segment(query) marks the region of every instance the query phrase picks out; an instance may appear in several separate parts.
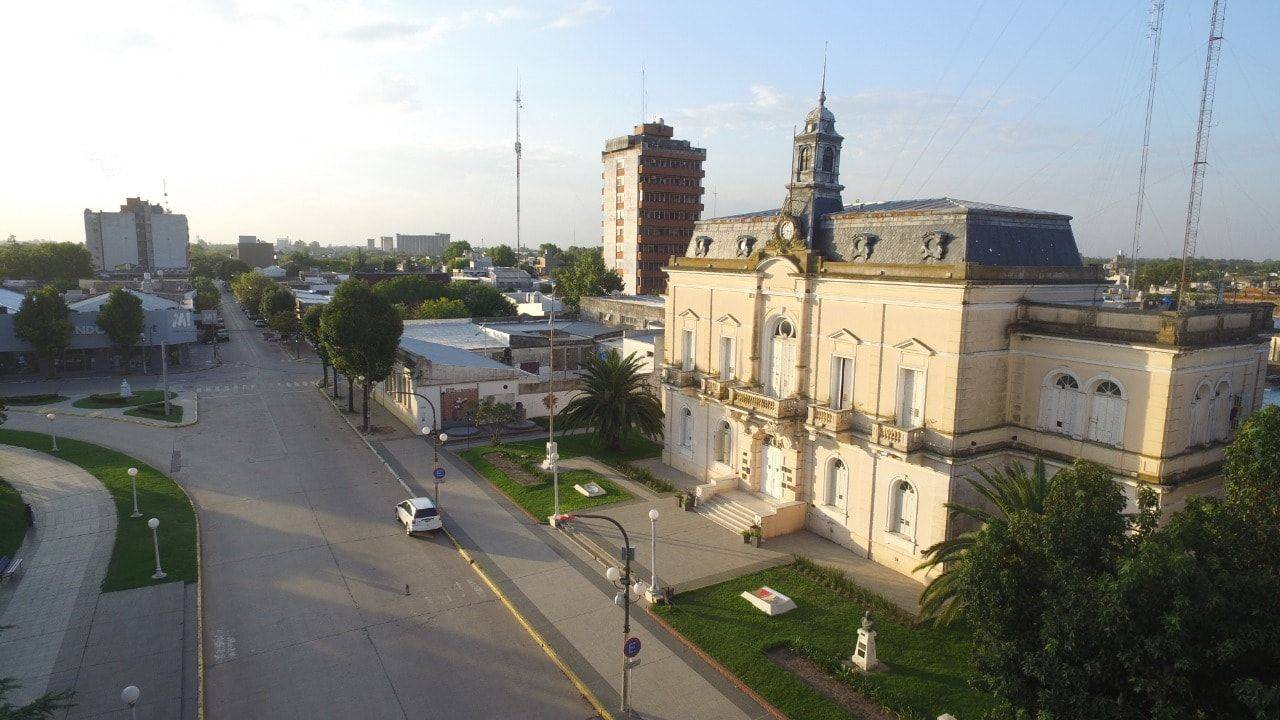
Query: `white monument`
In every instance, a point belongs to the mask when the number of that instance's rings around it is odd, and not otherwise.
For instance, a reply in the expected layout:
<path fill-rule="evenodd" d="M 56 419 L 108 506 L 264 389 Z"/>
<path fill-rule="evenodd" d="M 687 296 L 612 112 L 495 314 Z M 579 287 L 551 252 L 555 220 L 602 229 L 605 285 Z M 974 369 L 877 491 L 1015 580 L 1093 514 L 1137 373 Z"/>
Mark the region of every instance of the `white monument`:
<path fill-rule="evenodd" d="M 789 597 L 767 586 L 763 586 L 753 591 L 744 591 L 739 595 L 748 601 L 758 609 L 770 616 L 780 615 L 796 608 L 795 602 Z"/>
<path fill-rule="evenodd" d="M 125 398 L 131 398 L 133 393 L 132 394 L 131 388 L 126 379 L 122 379 L 119 393 L 120 397 Z"/>
<path fill-rule="evenodd" d="M 857 644 L 851 659 L 851 664 L 864 672 L 869 672 L 882 668 L 877 658 L 875 639 L 877 632 L 869 612 L 864 613 L 861 625 L 857 632 Z"/>

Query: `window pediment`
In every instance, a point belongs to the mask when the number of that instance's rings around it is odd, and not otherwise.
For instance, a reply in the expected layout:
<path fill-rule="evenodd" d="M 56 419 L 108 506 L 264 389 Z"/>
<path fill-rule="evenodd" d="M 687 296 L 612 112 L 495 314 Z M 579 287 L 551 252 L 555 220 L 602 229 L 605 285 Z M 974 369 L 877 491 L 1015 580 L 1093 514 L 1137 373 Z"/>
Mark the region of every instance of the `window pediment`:
<path fill-rule="evenodd" d="M 736 318 L 730 314 L 725 314 L 716 320 L 716 322 L 726 326 L 737 327 L 741 327 L 741 323 Z"/>
<path fill-rule="evenodd" d="M 676 316 L 679 317 L 694 320 L 701 320 L 700 316 L 694 311 L 690 308 L 687 308 Z"/>
<path fill-rule="evenodd" d="M 895 348 L 900 350 L 905 353 L 910 353 L 931 356 L 936 354 L 933 349 L 918 339 L 913 337 L 901 342 L 894 344 Z"/>
<path fill-rule="evenodd" d="M 847 329 L 843 328 L 827 336 L 829 339 L 838 343 L 849 343 L 855 345 L 859 345 L 863 342 L 859 337 Z"/>

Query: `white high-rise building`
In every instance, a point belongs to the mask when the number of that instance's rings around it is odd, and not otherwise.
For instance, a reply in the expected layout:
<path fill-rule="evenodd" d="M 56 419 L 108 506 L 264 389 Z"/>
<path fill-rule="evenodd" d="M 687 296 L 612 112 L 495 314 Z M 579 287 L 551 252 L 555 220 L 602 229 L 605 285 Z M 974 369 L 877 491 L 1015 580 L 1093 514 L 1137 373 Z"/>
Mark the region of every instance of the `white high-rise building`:
<path fill-rule="evenodd" d="M 189 233 L 186 215 L 170 213 L 160 205 L 129 197 L 118 212 L 94 211 L 88 209 L 84 211 L 86 243 L 96 268 L 100 270 L 135 269 L 147 271 L 164 270 L 184 270 L 189 267 L 188 260 Z"/>

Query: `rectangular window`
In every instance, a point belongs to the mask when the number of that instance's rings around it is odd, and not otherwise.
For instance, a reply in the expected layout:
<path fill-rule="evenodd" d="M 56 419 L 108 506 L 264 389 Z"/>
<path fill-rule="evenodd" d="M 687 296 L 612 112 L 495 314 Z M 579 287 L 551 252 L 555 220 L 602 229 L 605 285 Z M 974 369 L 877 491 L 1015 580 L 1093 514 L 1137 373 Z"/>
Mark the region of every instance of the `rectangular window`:
<path fill-rule="evenodd" d="M 923 423 L 924 381 L 924 374 L 921 369 L 913 368 L 900 368 L 899 373 L 898 408 L 898 426 L 907 429 L 921 427 Z"/>
<path fill-rule="evenodd" d="M 689 371 L 694 369 L 694 334 L 693 330 L 684 330 L 682 333 L 681 358 L 682 364 L 682 370 Z"/>
<path fill-rule="evenodd" d="M 734 338 L 730 337 L 722 337 L 721 340 L 719 374 L 719 380 L 726 381 L 733 379 L 735 372 L 735 346 Z"/>
<path fill-rule="evenodd" d="M 853 377 L 854 363 L 853 358 L 838 356 L 833 356 L 832 361 L 830 396 L 830 405 L 833 409 L 842 410 L 851 408 L 853 404 Z"/>

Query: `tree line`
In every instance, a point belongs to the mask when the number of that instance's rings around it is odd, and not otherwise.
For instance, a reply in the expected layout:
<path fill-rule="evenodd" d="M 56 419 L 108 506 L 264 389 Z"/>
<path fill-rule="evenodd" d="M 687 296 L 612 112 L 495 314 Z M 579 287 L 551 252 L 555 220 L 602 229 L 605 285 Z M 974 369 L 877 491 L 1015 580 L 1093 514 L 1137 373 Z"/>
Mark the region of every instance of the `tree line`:
<path fill-rule="evenodd" d="M 91 277 L 93 273 L 91 256 L 85 244 L 68 242 L 43 242 L 25 243 L 8 242 L 0 244 L 0 279 L 30 279 L 42 284 L 53 283 L 64 289 L 75 287 L 78 279 Z"/>
<path fill-rule="evenodd" d="M 930 548 L 922 567 L 942 570 L 921 595 L 922 616 L 935 622 L 965 624 L 973 633 L 977 686 L 991 692 L 1000 703 L 992 718 L 1038 720 L 1081 718 L 1103 720 L 1280 718 L 1280 407 L 1266 406 L 1245 421 L 1225 453 L 1225 497 L 1196 497 L 1168 517 L 1161 517 L 1154 490 L 1140 489 L 1136 514 L 1125 515 L 1127 499 L 1109 469 L 1081 460 L 1051 476 L 1039 461 L 1030 472 L 1019 466 L 982 474 L 971 482 L 985 506 L 948 505 L 954 517 L 968 517 L 981 526 Z"/>
<path fill-rule="evenodd" d="M 40 364 L 51 378 L 56 375 L 56 362 L 69 346 L 73 331 L 69 308 L 62 298 L 59 289 L 52 284 L 27 294 L 24 298 L 14 319 L 15 335 L 33 346 Z M 145 326 L 145 316 L 140 299 L 132 293 L 118 287 L 112 289 L 98 312 L 96 324 L 108 337 L 124 368 L 129 366 Z"/>

